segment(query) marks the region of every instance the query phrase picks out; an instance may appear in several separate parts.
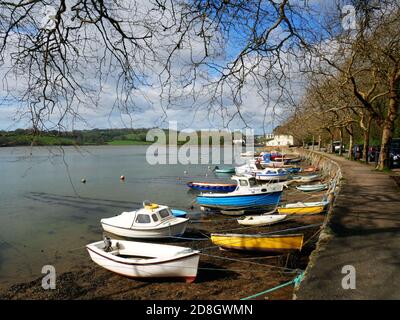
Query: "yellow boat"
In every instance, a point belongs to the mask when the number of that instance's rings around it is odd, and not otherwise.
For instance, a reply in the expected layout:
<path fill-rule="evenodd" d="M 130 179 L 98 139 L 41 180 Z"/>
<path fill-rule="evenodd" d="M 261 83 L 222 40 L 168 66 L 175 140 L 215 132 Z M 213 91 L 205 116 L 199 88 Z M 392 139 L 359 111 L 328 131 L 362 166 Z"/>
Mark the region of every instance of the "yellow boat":
<path fill-rule="evenodd" d="M 320 202 L 301 202 L 289 204 L 284 205 L 277 208 L 279 214 L 283 214 L 287 215 L 294 214 L 318 214 L 322 213 L 325 209 L 325 206 L 329 203 L 326 201 L 322 201 Z"/>
<path fill-rule="evenodd" d="M 225 233 L 221 234 L 217 233 L 213 233 L 211 236 L 211 241 L 222 248 L 227 249 L 241 250 L 258 251 L 275 251 L 298 250 L 302 249 L 304 234 L 271 235 L 256 234 L 254 235 L 246 234 L 233 234 Z"/>

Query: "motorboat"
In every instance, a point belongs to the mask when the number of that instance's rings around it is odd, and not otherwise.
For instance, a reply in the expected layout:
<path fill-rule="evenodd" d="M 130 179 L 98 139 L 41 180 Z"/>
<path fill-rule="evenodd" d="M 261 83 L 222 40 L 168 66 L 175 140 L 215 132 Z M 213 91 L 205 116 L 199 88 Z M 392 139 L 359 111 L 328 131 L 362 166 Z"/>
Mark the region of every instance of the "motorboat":
<path fill-rule="evenodd" d="M 113 234 L 124 237 L 133 238 L 162 238 L 181 235 L 185 232 L 189 219 L 181 217 L 175 217 L 168 206 L 155 204 L 148 201 L 143 202 L 143 208 L 133 211 L 126 212 L 114 217 L 101 219 L 101 224 L 104 230 Z"/>
<path fill-rule="evenodd" d="M 228 210 L 255 209 L 272 207 L 274 208 L 278 205 L 285 184 L 280 182 L 279 183 L 271 184 L 257 185 L 255 178 L 251 176 L 232 176 L 232 180 L 237 181 L 237 187 L 233 192 L 227 193 L 201 193 L 196 199 L 197 203 L 202 207 L 227 211 Z"/>

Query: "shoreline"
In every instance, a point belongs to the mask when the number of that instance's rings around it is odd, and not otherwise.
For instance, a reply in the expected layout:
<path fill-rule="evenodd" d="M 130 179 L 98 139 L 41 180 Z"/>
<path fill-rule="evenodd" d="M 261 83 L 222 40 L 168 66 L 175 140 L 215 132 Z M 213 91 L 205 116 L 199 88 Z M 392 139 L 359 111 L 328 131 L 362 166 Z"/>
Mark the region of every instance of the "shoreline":
<path fill-rule="evenodd" d="M 244 298 L 294 279 L 300 270 L 305 270 L 309 263 L 309 257 L 315 249 L 318 240 L 319 226 L 304 229 L 305 245 L 301 251 L 275 254 L 267 253 L 251 253 L 227 251 L 222 251 L 217 247 L 213 246 L 210 240 L 200 241 L 175 240 L 167 243 L 202 250 L 200 259 L 198 275 L 194 283 L 189 284 L 168 280 L 155 282 L 150 280 L 134 280 L 120 276 L 102 268 L 90 260 L 85 248 L 81 249 L 85 254 L 84 262 L 64 272 L 57 274 L 56 289 L 46 291 L 41 286 L 42 277 L 23 282 L 16 283 L 0 289 L 0 299 L 147 299 L 175 299 L 202 300 L 213 299 L 220 300 Z M 191 238 L 202 235 L 208 236 L 211 232 L 228 232 L 240 228 L 236 220 L 231 217 L 218 214 L 212 214 L 197 222 L 190 225 L 187 231 L 187 236 Z M 322 214 L 304 216 L 295 215 L 283 222 L 271 226 L 246 228 L 245 233 L 271 232 L 281 230 L 324 223 L 327 216 Z M 291 300 L 293 296 L 294 286 L 289 286 L 256 298 L 261 300 L 268 299 Z M 302 201 L 310 196 L 295 189 L 289 189 L 283 195 L 282 202 L 293 202 Z M 313 193 L 313 197 L 322 198 L 324 191 Z M 323 176 L 328 176 L 326 171 L 322 171 Z M 214 248 L 204 250 L 210 246 Z"/>
<path fill-rule="evenodd" d="M 222 300 L 243 298 L 276 286 L 293 279 L 297 274 L 294 270 L 304 270 L 308 263 L 310 255 L 315 248 L 315 233 L 318 232 L 318 226 L 304 230 L 306 245 L 300 252 L 281 253 L 277 254 L 265 253 L 250 253 L 227 251 L 222 251 L 216 247 L 206 251 L 200 256 L 199 270 L 196 280 L 190 284 L 171 280 L 159 281 L 130 279 L 113 273 L 98 266 L 91 261 L 87 253 L 82 267 L 73 267 L 68 271 L 57 274 L 56 290 L 44 290 L 41 286 L 41 277 L 28 281 L 14 284 L 0 290 L 0 299 L 147 299 L 175 299 L 202 300 L 213 299 Z M 213 214 L 211 222 L 197 223 L 191 225 L 187 233 L 188 237 L 238 228 L 236 220 L 231 217 Z M 325 213 L 320 215 L 300 216 L 288 221 L 267 227 L 252 228 L 251 232 L 267 232 L 293 228 L 301 226 L 322 223 L 326 217 Z M 258 297 L 262 300 L 267 299 L 292 300 L 293 286 L 289 286 L 283 289 Z M 186 241 L 180 240 L 167 243 L 197 249 L 206 248 L 212 246 L 211 241 Z M 286 195 L 285 200 L 298 201 L 304 198 L 304 194 Z"/>

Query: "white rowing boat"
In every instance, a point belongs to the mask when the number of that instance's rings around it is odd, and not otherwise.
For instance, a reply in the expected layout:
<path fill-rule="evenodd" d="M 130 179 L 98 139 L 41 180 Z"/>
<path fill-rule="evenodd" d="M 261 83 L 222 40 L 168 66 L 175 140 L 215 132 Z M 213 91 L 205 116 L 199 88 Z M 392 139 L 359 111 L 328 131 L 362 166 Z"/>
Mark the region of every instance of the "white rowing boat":
<path fill-rule="evenodd" d="M 92 260 L 103 268 L 124 276 L 135 278 L 182 278 L 189 282 L 193 282 L 197 274 L 199 258 L 199 252 L 190 248 L 168 245 L 141 242 L 127 241 L 104 239 L 106 240 L 88 244 L 86 247 Z"/>
<path fill-rule="evenodd" d="M 279 222 L 285 219 L 287 215 L 282 215 L 278 214 L 272 215 L 253 215 L 247 216 L 237 220 L 239 224 L 246 226 L 262 226 L 271 225 Z"/>

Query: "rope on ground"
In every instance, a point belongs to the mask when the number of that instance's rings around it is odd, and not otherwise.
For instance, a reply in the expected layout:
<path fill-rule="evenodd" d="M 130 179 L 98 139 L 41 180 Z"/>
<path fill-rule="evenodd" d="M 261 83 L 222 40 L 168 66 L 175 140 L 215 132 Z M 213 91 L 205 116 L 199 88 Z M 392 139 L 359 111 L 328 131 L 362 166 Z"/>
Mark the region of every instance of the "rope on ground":
<path fill-rule="evenodd" d="M 304 276 L 304 272 L 303 272 L 300 274 L 292 280 L 279 285 L 261 292 L 260 292 L 244 298 L 239 299 L 242 300 L 249 300 L 253 298 L 255 298 L 264 294 L 272 292 L 287 286 L 294 284 L 295 286 L 299 285 L 302 280 Z"/>
<path fill-rule="evenodd" d="M 239 259 L 225 257 L 209 254 L 204 253 L 200 252 L 200 254 L 206 256 L 219 259 L 232 261 L 236 262 L 240 262 L 244 263 L 251 264 L 264 267 L 268 267 L 272 269 L 280 269 L 287 273 L 298 272 L 298 269 L 294 269 L 285 267 L 281 267 L 273 265 L 264 264 L 251 261 L 246 261 Z"/>

